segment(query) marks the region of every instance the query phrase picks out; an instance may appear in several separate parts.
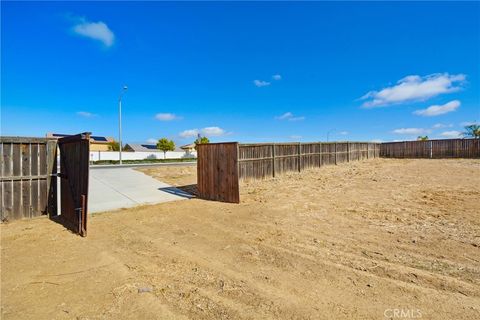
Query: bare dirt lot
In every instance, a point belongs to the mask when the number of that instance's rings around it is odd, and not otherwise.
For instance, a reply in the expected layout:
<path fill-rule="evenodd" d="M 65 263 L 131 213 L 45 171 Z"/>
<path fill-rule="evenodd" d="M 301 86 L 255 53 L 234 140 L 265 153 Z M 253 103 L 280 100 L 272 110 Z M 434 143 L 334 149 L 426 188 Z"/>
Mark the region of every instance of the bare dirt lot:
<path fill-rule="evenodd" d="M 14 222 L 1 226 L 1 319 L 397 319 L 401 318 L 444 319 L 480 319 L 480 160 L 400 160 L 378 159 L 289 174 L 275 179 L 242 184 L 241 204 L 229 204 L 193 199 L 94 215 L 89 222 L 88 238 L 75 236 L 61 226 L 47 219 Z M 144 170 L 163 181 L 179 185 L 195 183 L 195 168 L 168 167 Z"/>

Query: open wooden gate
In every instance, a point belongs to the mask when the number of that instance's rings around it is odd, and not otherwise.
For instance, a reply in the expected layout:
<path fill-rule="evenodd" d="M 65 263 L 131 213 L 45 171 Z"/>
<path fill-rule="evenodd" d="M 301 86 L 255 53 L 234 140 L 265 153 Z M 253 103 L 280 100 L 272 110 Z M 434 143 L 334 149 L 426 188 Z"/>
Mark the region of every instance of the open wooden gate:
<path fill-rule="evenodd" d="M 197 185 L 199 197 L 204 199 L 235 203 L 240 203 L 238 167 L 238 143 L 233 142 L 229 143 L 219 143 L 197 144 Z"/>
<path fill-rule="evenodd" d="M 89 153 L 90 133 L 84 133 L 76 135 L 58 139 L 58 144 L 60 151 L 60 171 L 59 175 L 61 179 L 61 213 L 60 217 L 66 227 L 82 236 L 86 236 L 87 232 L 88 196 L 89 174 Z"/>

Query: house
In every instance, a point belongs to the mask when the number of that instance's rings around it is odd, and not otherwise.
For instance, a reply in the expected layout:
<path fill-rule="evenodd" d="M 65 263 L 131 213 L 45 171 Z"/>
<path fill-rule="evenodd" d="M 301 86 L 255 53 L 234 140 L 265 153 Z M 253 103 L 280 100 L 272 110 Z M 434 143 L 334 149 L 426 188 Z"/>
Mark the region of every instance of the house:
<path fill-rule="evenodd" d="M 90 151 L 109 151 L 110 149 L 109 143 L 114 142 L 114 137 L 94 136 L 90 136 Z M 54 138 L 58 139 L 64 137 L 70 136 L 69 134 L 49 133 L 47 133 L 46 136 L 48 138 Z"/>
<path fill-rule="evenodd" d="M 188 144 L 180 147 L 180 149 L 184 150 L 187 154 L 189 154 L 196 151 L 195 146 L 196 148 L 196 144 L 194 143 L 190 144 Z"/>
<path fill-rule="evenodd" d="M 138 152 L 158 152 L 161 150 L 158 150 L 155 144 L 133 144 L 129 143 L 131 144 L 126 144 L 124 148 L 125 151 Z"/>
<path fill-rule="evenodd" d="M 156 148 L 158 147 L 154 144 L 134 144 L 130 143 L 125 145 L 124 149 L 125 151 L 142 152 L 162 152 L 162 151 Z M 175 148 L 174 152 L 183 152 L 185 151 L 180 148 Z"/>

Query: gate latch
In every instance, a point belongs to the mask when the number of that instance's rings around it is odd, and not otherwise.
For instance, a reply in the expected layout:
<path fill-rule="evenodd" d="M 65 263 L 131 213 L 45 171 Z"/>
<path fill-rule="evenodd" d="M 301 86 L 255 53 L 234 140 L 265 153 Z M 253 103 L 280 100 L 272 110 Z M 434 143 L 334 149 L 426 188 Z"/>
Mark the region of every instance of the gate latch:
<path fill-rule="evenodd" d="M 67 178 L 67 175 L 63 173 L 57 173 L 53 174 L 48 175 L 52 177 Z"/>

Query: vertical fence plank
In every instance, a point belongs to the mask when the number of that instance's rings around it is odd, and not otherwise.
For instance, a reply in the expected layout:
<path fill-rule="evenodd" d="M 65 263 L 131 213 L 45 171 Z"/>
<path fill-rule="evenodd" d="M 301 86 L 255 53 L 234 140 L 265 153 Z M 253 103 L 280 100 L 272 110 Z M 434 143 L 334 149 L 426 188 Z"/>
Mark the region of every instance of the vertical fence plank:
<path fill-rule="evenodd" d="M 46 167 L 47 181 L 46 185 L 47 191 L 47 214 L 52 217 L 58 215 L 58 209 L 57 202 L 58 204 L 57 193 L 57 182 L 58 180 L 56 176 L 57 172 L 57 142 L 53 140 L 47 142 L 46 149 Z"/>
<path fill-rule="evenodd" d="M 302 166 L 302 157 L 301 153 L 302 151 L 302 147 L 301 143 L 299 143 L 297 149 L 298 147 L 298 172 L 301 172 Z"/>
<path fill-rule="evenodd" d="M 272 144 L 271 148 L 272 150 L 272 176 L 275 177 L 275 160 L 276 162 L 275 155 L 275 144 Z"/>

